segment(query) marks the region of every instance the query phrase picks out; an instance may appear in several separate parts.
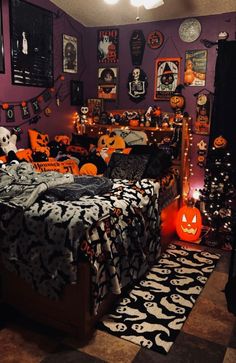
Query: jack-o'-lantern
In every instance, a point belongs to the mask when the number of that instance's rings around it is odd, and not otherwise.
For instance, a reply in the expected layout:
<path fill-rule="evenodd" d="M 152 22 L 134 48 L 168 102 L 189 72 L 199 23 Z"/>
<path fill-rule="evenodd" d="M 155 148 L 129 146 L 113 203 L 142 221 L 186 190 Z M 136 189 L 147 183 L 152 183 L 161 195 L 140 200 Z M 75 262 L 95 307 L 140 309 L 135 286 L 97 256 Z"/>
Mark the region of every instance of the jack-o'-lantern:
<path fill-rule="evenodd" d="M 180 239 L 184 241 L 199 243 L 200 242 L 199 238 L 201 233 L 202 223 L 202 219 L 200 211 L 196 207 L 187 205 L 184 206 L 179 209 L 176 222 L 176 231 Z"/>
<path fill-rule="evenodd" d="M 215 148 L 225 148 L 227 144 L 227 140 L 222 136 L 221 135 L 216 138 L 214 140 L 213 144 Z"/>
<path fill-rule="evenodd" d="M 116 133 L 112 133 L 110 134 L 106 134 L 101 136 L 98 141 L 98 145 L 96 145 L 100 148 L 108 148 L 121 149 L 125 148 L 125 143 L 124 139 L 120 136 L 115 134 Z"/>
<path fill-rule="evenodd" d="M 132 127 L 136 127 L 139 126 L 139 120 L 137 119 L 132 119 L 129 121 L 129 125 Z"/>
<path fill-rule="evenodd" d="M 185 99 L 183 95 L 181 94 L 182 88 L 185 86 L 181 85 L 178 85 L 175 90 L 173 94 L 170 98 L 170 106 L 171 106 L 173 110 L 180 109 L 180 110 L 184 109 L 185 103 Z"/>

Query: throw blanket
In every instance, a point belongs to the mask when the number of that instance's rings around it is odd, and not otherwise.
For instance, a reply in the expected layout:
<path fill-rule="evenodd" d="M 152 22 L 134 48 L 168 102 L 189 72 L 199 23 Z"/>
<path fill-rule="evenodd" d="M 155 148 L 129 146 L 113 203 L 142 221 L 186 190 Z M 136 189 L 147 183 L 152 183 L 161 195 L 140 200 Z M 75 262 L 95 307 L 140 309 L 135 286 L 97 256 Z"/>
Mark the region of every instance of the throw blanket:
<path fill-rule="evenodd" d="M 24 209 L 29 208 L 36 200 L 41 193 L 45 191 L 49 188 L 54 187 L 58 185 L 72 183 L 74 180 L 74 176 L 71 174 L 63 174 L 53 171 L 40 173 L 36 172 L 31 164 L 26 162 L 23 162 L 19 164 L 8 165 L 5 169 L 0 169 L 0 203 L 9 206 L 14 207 L 18 207 Z"/>
<path fill-rule="evenodd" d="M 83 196 L 91 196 L 93 197 L 97 195 L 101 195 L 111 191 L 113 183 L 111 180 L 105 177 L 93 176 L 88 175 L 84 176 L 74 176 L 74 183 L 67 185 L 62 185 L 49 189 L 39 197 L 42 199 L 51 202 L 63 200 L 66 201 L 74 201 L 79 200 Z"/>

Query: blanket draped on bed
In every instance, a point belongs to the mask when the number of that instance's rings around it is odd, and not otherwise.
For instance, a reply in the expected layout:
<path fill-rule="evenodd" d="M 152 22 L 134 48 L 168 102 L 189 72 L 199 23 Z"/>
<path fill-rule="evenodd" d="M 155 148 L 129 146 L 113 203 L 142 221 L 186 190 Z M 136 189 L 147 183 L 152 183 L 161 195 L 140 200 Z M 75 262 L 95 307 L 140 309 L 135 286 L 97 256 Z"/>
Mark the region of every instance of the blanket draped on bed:
<path fill-rule="evenodd" d="M 44 172 L 40 173 L 36 172 L 31 163 L 23 162 L 19 164 L 8 165 L 5 169 L 0 169 L 0 202 L 10 206 L 20 207 L 25 209 L 31 206 L 36 200 L 40 194 L 41 194 L 49 188 L 54 187 L 58 185 L 72 183 L 74 180 L 74 176 L 71 174 L 62 174 L 54 171 L 48 172 Z"/>
<path fill-rule="evenodd" d="M 158 227 L 159 223 L 158 195 L 160 186 L 159 182 L 144 179 L 139 181 L 113 180 L 111 189 L 107 194 L 88 196 L 84 195 L 77 200 L 68 201 L 64 200 L 49 202 L 41 197 L 27 209 L 6 207 L 0 203 L 0 230 L 2 238 L 0 245 L 3 262 L 7 269 L 15 272 L 31 284 L 40 294 L 57 299 L 60 295 L 65 284 L 76 282 L 77 268 L 80 261 L 85 259 L 90 262 L 92 269 L 92 293 L 94 300 L 94 311 L 96 311 L 99 305 L 109 291 L 120 293 L 122 287 L 139 278 L 154 262 L 160 251 Z"/>

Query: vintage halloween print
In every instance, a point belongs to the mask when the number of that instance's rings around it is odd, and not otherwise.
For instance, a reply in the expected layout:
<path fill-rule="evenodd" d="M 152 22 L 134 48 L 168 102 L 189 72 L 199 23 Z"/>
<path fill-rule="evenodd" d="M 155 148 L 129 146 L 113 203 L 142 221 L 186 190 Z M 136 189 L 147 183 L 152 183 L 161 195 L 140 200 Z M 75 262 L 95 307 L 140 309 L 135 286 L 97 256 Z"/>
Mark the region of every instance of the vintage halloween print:
<path fill-rule="evenodd" d="M 117 29 L 107 29 L 103 30 L 99 30 L 97 34 L 97 58 L 99 63 L 107 64 L 108 63 L 117 63 L 118 61 L 119 36 L 119 30 Z"/>
<path fill-rule="evenodd" d="M 180 82 L 180 58 L 157 58 L 155 62 L 155 73 L 154 96 L 154 100 L 168 100 L 173 94 L 177 86 Z"/>
<path fill-rule="evenodd" d="M 207 59 L 207 50 L 188 50 L 185 54 L 185 63 L 184 80 L 184 84 L 187 86 L 205 86 L 206 75 Z"/>
<path fill-rule="evenodd" d="M 110 67 L 104 68 L 100 67 L 99 69 L 98 67 L 98 98 L 109 100 L 113 101 L 117 99 L 117 91 L 118 85 L 117 86 L 118 79 L 117 81 L 118 73 L 118 68 L 116 67 Z"/>
<path fill-rule="evenodd" d="M 209 94 L 199 93 L 196 100 L 196 117 L 194 125 L 194 131 L 196 134 L 209 135 L 210 131 L 211 115 L 213 101 L 213 97 L 212 94 Z"/>

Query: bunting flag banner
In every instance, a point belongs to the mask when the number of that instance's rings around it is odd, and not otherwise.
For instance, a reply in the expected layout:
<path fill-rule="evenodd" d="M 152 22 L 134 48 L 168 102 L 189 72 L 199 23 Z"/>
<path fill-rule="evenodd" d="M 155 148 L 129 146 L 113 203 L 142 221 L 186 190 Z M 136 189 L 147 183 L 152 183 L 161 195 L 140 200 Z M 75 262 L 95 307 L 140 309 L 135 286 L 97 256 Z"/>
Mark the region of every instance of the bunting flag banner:
<path fill-rule="evenodd" d="M 6 122 L 15 122 L 15 116 L 14 107 L 13 105 L 9 105 L 7 109 L 6 110 Z"/>
<path fill-rule="evenodd" d="M 52 96 L 50 91 L 48 90 L 47 90 L 43 93 L 42 97 L 43 95 L 43 98 L 44 102 L 48 102 L 51 98 Z"/>
<path fill-rule="evenodd" d="M 37 99 L 32 99 L 31 103 L 33 110 L 35 114 L 39 113 L 41 110 L 40 105 L 39 107 L 39 103 Z"/>
<path fill-rule="evenodd" d="M 30 114 L 29 110 L 28 105 L 26 102 L 22 102 L 20 106 L 22 119 L 25 119 L 23 120 L 30 118 Z"/>
<path fill-rule="evenodd" d="M 29 124 L 34 124 L 38 122 L 41 117 L 40 116 L 37 116 L 33 117 L 33 118 L 29 120 Z"/>

